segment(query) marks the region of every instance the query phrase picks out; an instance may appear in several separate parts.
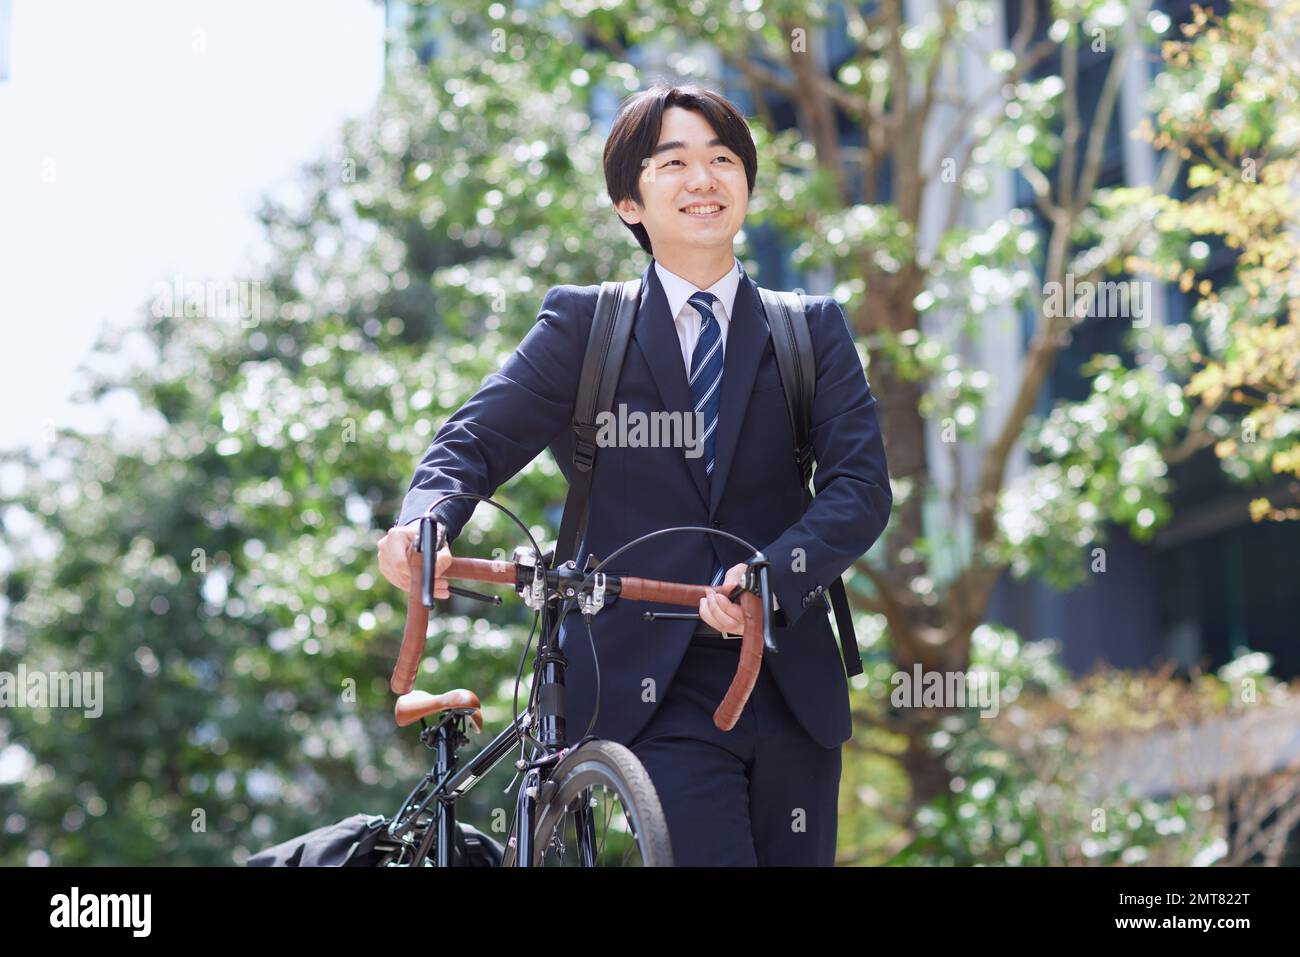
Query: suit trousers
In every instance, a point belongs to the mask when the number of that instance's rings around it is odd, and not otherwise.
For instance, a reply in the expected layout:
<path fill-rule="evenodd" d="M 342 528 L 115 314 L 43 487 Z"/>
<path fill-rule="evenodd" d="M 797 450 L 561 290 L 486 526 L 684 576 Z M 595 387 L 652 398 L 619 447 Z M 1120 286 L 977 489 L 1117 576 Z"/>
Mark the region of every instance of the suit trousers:
<path fill-rule="evenodd" d="M 824 748 L 807 734 L 787 705 L 768 668 L 761 668 L 757 683 L 734 729 L 724 733 L 713 724 L 713 714 L 736 671 L 741 640 L 695 635 L 658 708 L 629 747 L 647 769 L 663 807 L 677 866 L 830 866 L 834 864 L 842 747 Z"/>

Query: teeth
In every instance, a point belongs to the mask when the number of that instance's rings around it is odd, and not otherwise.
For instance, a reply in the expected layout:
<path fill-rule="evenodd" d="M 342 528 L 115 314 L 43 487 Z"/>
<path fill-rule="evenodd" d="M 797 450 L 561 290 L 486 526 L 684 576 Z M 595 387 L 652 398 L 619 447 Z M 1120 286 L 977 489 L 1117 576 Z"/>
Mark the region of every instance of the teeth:
<path fill-rule="evenodd" d="M 710 214 L 721 209 L 720 205 L 714 204 L 715 205 L 690 207 L 685 210 L 688 214 L 696 214 L 703 215 Z"/>

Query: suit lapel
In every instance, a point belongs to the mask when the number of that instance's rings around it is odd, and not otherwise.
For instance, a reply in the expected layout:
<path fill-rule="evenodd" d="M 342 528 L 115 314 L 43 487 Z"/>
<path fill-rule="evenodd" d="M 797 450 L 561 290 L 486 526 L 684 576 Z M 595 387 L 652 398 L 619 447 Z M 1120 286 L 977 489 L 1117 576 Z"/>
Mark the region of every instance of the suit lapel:
<path fill-rule="evenodd" d="M 710 517 L 715 513 L 728 478 L 735 450 L 759 363 L 768 337 L 768 328 L 755 285 L 748 275 L 742 272 L 729 324 L 725 346 L 722 390 L 715 448 L 715 459 L 709 504 Z M 678 364 L 680 368 L 680 344 L 678 350 Z"/>
<path fill-rule="evenodd" d="M 682 348 L 662 285 L 652 262 L 642 274 L 641 295 L 633 336 L 649 367 L 662 401 L 664 410 L 689 415 L 694 408 L 682 355 Z M 687 457 L 683 448 L 682 454 L 702 500 L 708 502 L 704 456 Z M 731 363 L 728 357 L 724 365 L 723 405 L 726 401 L 726 377 Z M 715 473 L 719 466 L 715 460 Z M 724 425 L 720 418 L 719 429 Z"/>

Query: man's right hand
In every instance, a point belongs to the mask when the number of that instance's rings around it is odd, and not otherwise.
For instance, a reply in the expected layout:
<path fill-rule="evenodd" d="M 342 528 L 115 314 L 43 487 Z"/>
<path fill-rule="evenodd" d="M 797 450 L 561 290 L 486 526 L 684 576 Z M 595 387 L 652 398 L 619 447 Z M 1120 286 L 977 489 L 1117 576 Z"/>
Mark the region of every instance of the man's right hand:
<path fill-rule="evenodd" d="M 415 522 L 410 524 L 391 528 L 378 542 L 379 561 L 381 573 L 391 583 L 405 592 L 410 588 L 409 554 L 414 547 L 418 537 L 419 523 Z M 434 598 L 446 599 L 450 597 L 447 579 L 441 577 L 453 560 L 449 545 L 445 543 L 438 553 L 435 567 Z"/>

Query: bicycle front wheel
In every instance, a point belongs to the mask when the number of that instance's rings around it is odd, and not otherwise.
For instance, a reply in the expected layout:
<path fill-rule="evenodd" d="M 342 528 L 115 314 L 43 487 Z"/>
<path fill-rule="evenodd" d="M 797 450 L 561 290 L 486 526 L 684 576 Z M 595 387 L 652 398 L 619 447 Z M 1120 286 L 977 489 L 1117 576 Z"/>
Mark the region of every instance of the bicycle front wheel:
<path fill-rule="evenodd" d="M 671 843 L 660 800 L 643 765 L 629 749 L 613 741 L 596 740 L 585 743 L 562 760 L 550 779 L 549 799 L 539 803 L 535 826 L 533 866 L 672 867 Z M 515 865 L 516 841 L 512 836 L 502 866 Z"/>

